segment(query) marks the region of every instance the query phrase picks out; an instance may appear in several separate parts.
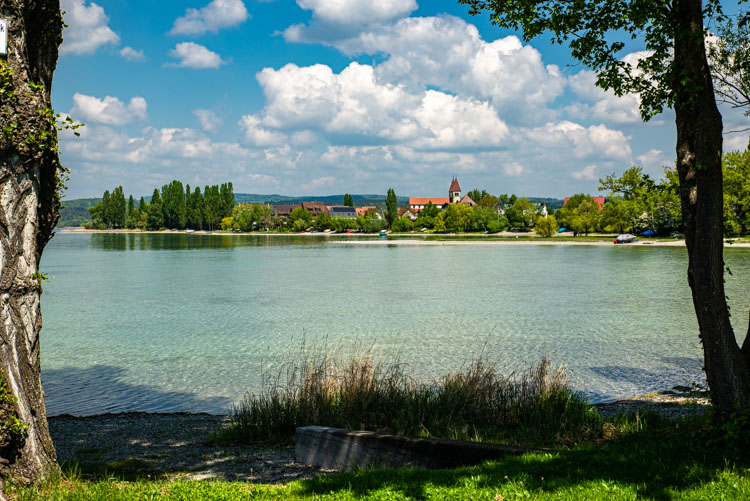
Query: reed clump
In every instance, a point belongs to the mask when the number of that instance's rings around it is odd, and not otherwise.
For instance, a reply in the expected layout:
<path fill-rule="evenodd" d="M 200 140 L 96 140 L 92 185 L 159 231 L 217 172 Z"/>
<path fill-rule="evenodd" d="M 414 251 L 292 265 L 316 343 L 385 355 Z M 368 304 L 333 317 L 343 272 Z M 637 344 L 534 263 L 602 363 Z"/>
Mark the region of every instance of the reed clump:
<path fill-rule="evenodd" d="M 568 388 L 564 369 L 555 367 L 546 359 L 528 371 L 503 376 L 496 364 L 481 356 L 457 372 L 450 373 L 426 383 L 409 376 L 405 365 L 377 359 L 370 352 L 341 359 L 324 353 L 305 353 L 296 363 L 289 363 L 271 380 L 267 379 L 260 393 L 247 395 L 233 410 L 229 425 L 215 434 L 214 441 L 229 443 L 282 443 L 292 441 L 297 426 L 315 425 L 412 435 L 537 445 L 569 443 L 598 438 L 602 432 L 603 420 L 592 406 Z"/>

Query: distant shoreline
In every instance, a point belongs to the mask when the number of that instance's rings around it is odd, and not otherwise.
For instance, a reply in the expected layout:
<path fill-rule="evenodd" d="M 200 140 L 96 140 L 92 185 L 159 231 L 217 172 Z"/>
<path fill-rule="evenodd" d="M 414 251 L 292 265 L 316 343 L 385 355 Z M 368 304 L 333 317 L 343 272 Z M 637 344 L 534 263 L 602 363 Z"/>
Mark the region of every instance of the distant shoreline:
<path fill-rule="evenodd" d="M 568 235 L 545 238 L 509 232 L 503 232 L 489 235 L 479 234 L 433 234 L 393 233 L 388 236 L 397 238 L 383 238 L 373 234 L 312 233 L 308 232 L 302 233 L 254 232 L 233 233 L 201 231 L 186 232 L 185 230 L 164 231 L 120 230 L 93 230 L 81 228 L 65 228 L 56 231 L 60 233 L 147 234 L 172 234 L 222 236 L 274 236 L 313 237 L 330 236 L 356 238 L 367 237 L 367 240 L 336 240 L 330 243 L 345 245 L 406 245 L 445 246 L 454 245 L 458 246 L 469 245 L 539 245 L 556 246 L 561 245 L 584 246 L 613 246 L 614 235 L 594 235 L 586 237 L 575 237 Z M 618 247 L 643 246 L 666 247 L 685 247 L 685 240 L 666 240 L 646 239 L 618 246 Z M 731 242 L 727 240 L 723 246 L 727 248 L 750 248 L 750 242 Z M 435 240 L 425 240 L 425 238 L 438 238 Z"/>

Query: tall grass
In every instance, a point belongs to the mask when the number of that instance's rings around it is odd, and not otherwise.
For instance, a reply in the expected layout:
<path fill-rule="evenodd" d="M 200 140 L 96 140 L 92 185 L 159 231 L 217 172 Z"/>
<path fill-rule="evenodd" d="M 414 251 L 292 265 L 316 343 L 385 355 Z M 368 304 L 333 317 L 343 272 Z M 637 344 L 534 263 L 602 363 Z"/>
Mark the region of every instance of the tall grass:
<path fill-rule="evenodd" d="M 503 375 L 496 364 L 481 356 L 459 371 L 447 374 L 430 382 L 420 382 L 407 374 L 405 365 L 377 359 L 369 352 L 344 358 L 335 357 L 326 352 L 311 352 L 304 350 L 298 362 L 286 364 L 272 380 L 267 379 L 260 393 L 247 395 L 233 410 L 229 425 L 214 436 L 215 441 L 230 443 L 281 443 L 291 441 L 297 426 L 314 425 L 456 439 L 528 444 L 568 443 L 596 438 L 602 434 L 603 420 L 592 407 L 568 388 L 564 369 L 552 367 L 547 359 L 525 372 Z"/>

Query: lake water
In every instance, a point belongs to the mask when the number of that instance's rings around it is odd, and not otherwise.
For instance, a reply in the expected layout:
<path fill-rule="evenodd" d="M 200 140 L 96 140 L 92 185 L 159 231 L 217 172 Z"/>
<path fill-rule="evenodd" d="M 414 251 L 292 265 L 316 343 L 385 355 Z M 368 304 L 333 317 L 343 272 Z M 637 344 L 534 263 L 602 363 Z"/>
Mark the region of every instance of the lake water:
<path fill-rule="evenodd" d="M 283 360 L 294 359 L 303 344 L 343 352 L 371 347 L 378 355 L 408 364 L 412 373 L 423 379 L 459 368 L 482 352 L 510 372 L 547 358 L 568 368 L 572 385 L 595 402 L 627 397 L 703 380 L 702 358 L 686 275 L 686 251 L 682 248 L 635 246 L 482 246 L 346 245 L 324 237 L 280 236 L 58 233 L 45 250 L 40 269 L 50 276 L 43 293 L 42 372 L 48 413 L 82 415 L 127 411 L 224 413 L 248 391 L 258 390 L 263 374 L 272 374 Z M 727 277 L 727 290 L 739 330 L 747 325 L 750 302 L 750 249 L 727 249 L 725 258 L 734 275 Z"/>

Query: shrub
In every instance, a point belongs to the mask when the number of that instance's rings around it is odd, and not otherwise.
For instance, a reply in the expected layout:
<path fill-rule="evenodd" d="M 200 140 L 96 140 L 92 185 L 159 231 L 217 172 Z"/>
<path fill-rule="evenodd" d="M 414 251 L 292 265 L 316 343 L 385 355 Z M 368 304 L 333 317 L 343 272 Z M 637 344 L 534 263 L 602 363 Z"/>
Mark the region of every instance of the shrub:
<path fill-rule="evenodd" d="M 535 231 L 539 236 L 544 237 L 550 237 L 558 230 L 558 225 L 556 219 L 553 215 L 548 215 L 547 217 L 539 216 L 536 222 Z"/>
<path fill-rule="evenodd" d="M 402 217 L 393 222 L 392 229 L 395 232 L 406 232 L 414 230 L 414 222 L 410 218 L 406 217 Z"/>

